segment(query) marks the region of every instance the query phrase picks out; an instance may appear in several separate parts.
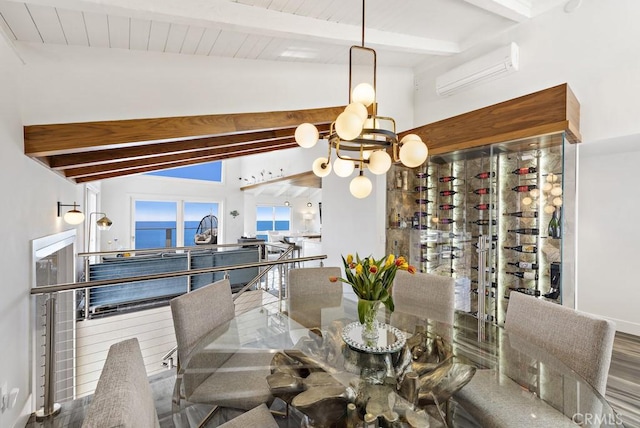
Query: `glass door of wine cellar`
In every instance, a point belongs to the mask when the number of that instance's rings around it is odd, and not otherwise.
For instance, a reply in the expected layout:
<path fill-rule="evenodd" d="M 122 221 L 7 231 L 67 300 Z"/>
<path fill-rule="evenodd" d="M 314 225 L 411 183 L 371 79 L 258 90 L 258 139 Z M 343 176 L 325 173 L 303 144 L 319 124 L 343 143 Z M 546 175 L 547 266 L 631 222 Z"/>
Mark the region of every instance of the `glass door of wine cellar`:
<path fill-rule="evenodd" d="M 409 197 L 404 198 L 404 214 L 414 210 L 413 219 L 405 221 L 409 234 L 409 252 L 411 261 L 420 271 L 455 277 L 456 309 L 472 313 L 479 318 L 503 325 L 510 296 L 514 291 L 574 307 L 575 251 L 575 196 L 576 146 L 565 141 L 564 134 L 555 134 L 433 156 L 421 167 L 406 172 L 398 170 L 395 174 L 410 174 L 415 185 L 409 190 L 415 192 L 413 206 L 406 207 Z M 390 251 L 397 250 L 399 238 L 396 232 Z M 388 207 L 397 211 L 398 203 L 388 203 Z"/>

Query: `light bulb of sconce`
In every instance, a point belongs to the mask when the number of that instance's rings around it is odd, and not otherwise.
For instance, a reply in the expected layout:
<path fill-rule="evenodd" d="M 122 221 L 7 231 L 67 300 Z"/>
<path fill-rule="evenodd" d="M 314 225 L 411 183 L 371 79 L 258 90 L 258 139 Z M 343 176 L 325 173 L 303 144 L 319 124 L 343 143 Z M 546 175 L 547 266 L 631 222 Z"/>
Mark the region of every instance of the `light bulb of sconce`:
<path fill-rule="evenodd" d="M 363 122 L 357 114 L 353 112 L 349 111 L 345 111 L 337 117 L 335 124 L 335 129 L 339 137 L 343 140 L 350 141 L 354 139 L 359 136 L 362 131 L 363 127 Z"/>
<path fill-rule="evenodd" d="M 563 201 L 561 197 L 555 197 L 552 202 L 554 206 L 561 207 L 563 203 Z"/>
<path fill-rule="evenodd" d="M 553 187 L 552 183 L 548 182 L 546 182 L 542 187 L 542 191 L 545 192 L 550 192 Z"/>
<path fill-rule="evenodd" d="M 526 206 L 531 205 L 533 201 L 532 198 L 527 196 L 522 199 L 522 204 Z"/>
<path fill-rule="evenodd" d="M 349 188 L 352 195 L 357 198 L 361 199 L 367 197 L 371 193 L 372 189 L 372 183 L 369 178 L 363 175 L 358 175 L 351 180 Z"/>
<path fill-rule="evenodd" d="M 365 107 L 369 107 L 375 100 L 375 92 L 374 87 L 367 83 L 360 83 L 353 89 L 352 96 L 352 101 L 354 102 L 363 104 Z"/>
<path fill-rule="evenodd" d="M 304 148 L 311 148 L 316 144 L 319 139 L 319 133 L 317 128 L 313 124 L 309 123 L 302 123 L 297 127 L 294 135 L 296 141 L 298 145 Z"/>
<path fill-rule="evenodd" d="M 532 189 L 529 193 L 532 198 L 538 198 L 540 194 L 540 190 L 538 189 Z"/>
<path fill-rule="evenodd" d="M 370 171 L 374 174 L 379 175 L 384 174 L 390 169 L 392 162 L 391 158 L 387 152 L 383 150 L 377 150 L 370 155 L 369 162 L 368 166 Z"/>
<path fill-rule="evenodd" d="M 551 189 L 550 194 L 553 196 L 559 196 L 563 194 L 562 187 L 561 187 L 558 185 L 553 185 L 555 186 Z"/>
<path fill-rule="evenodd" d="M 334 162 L 333 167 L 335 174 L 341 177 L 346 177 L 350 176 L 353 172 L 355 168 L 354 162 L 340 158 L 336 158 Z"/>
<path fill-rule="evenodd" d="M 544 210 L 544 212 L 548 214 L 552 214 L 555 210 L 555 207 L 552 205 L 545 205 Z"/>
<path fill-rule="evenodd" d="M 319 177 L 325 177 L 332 171 L 331 165 L 326 157 L 319 157 L 314 161 L 312 165 L 312 169 L 315 175 Z"/>
<path fill-rule="evenodd" d="M 368 112 L 367 108 L 364 104 L 357 102 L 353 102 L 348 105 L 347 106 L 344 111 L 347 112 L 351 112 L 356 114 L 364 124 L 368 116 Z"/>

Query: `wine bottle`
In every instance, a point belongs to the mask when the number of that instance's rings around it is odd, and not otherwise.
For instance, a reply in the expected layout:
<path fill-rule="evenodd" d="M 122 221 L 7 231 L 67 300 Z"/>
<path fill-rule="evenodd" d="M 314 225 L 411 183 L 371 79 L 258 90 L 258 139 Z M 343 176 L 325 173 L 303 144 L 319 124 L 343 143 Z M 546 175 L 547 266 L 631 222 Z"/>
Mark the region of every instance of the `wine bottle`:
<path fill-rule="evenodd" d="M 445 191 L 440 191 L 440 195 L 443 196 L 451 196 L 456 194 L 459 192 L 452 190 L 443 190 Z"/>
<path fill-rule="evenodd" d="M 536 211 L 517 211 L 519 212 L 503 213 L 504 216 L 509 216 L 525 218 L 537 218 L 538 216 L 538 212 Z"/>
<path fill-rule="evenodd" d="M 451 210 L 455 208 L 456 206 L 457 205 L 449 204 L 441 204 L 440 206 L 439 204 L 439 209 L 442 210 Z"/>
<path fill-rule="evenodd" d="M 491 204 L 485 203 L 483 204 L 478 204 L 473 207 L 474 209 L 479 210 L 487 210 L 495 208 L 494 204 Z"/>
<path fill-rule="evenodd" d="M 496 245 L 493 241 L 491 244 L 491 248 L 492 250 L 496 248 Z M 474 243 L 473 245 L 475 248 L 479 248 L 479 247 L 478 243 Z"/>
<path fill-rule="evenodd" d="M 455 222 L 455 220 L 450 218 L 440 218 L 438 221 L 438 223 L 443 224 L 451 224 Z"/>
<path fill-rule="evenodd" d="M 418 204 L 425 205 L 433 202 L 433 201 L 426 199 L 424 199 L 420 198 L 422 199 L 417 199 L 414 201 Z"/>
<path fill-rule="evenodd" d="M 475 175 L 475 178 L 480 179 L 485 179 L 495 177 L 495 172 L 492 172 L 486 171 Z"/>
<path fill-rule="evenodd" d="M 558 219 L 557 216 L 556 211 L 558 210 L 554 210 L 553 214 L 548 226 L 548 234 L 549 238 L 560 238 L 559 227 Z"/>
<path fill-rule="evenodd" d="M 416 175 L 416 177 L 422 179 L 422 178 L 426 178 L 430 176 L 431 175 L 425 172 L 418 172 L 414 175 Z"/>
<path fill-rule="evenodd" d="M 491 273 L 495 273 L 495 268 L 493 267 L 488 267 L 484 269 L 485 271 L 486 272 Z M 477 266 L 472 266 L 471 268 L 478 271 L 479 269 L 479 267 Z"/>
<path fill-rule="evenodd" d="M 508 274 L 524 279 L 538 280 L 538 273 L 536 272 L 506 272 L 504 273 Z"/>
<path fill-rule="evenodd" d="M 444 176 L 439 178 L 439 182 L 443 182 L 444 183 L 453 181 L 458 178 L 454 176 Z"/>
<path fill-rule="evenodd" d="M 497 223 L 497 221 L 495 219 L 491 220 L 491 222 L 487 219 L 479 219 L 481 220 L 469 221 L 470 224 L 474 224 L 479 225 L 486 226 L 490 224 L 492 225 L 496 225 Z"/>
<path fill-rule="evenodd" d="M 505 246 L 502 248 L 512 250 L 523 253 L 536 253 L 538 248 L 534 245 L 528 244 L 525 245 L 513 246 Z"/>
<path fill-rule="evenodd" d="M 510 292 L 514 291 L 529 295 L 538 297 L 539 295 L 540 297 L 540 291 L 538 290 L 528 288 L 524 287 L 510 287 L 508 289 Z"/>
<path fill-rule="evenodd" d="M 510 265 L 525 269 L 538 270 L 538 264 L 527 262 L 509 262 L 506 264 Z"/>
<path fill-rule="evenodd" d="M 518 192 L 526 192 L 537 188 L 537 185 L 519 185 L 521 186 L 516 186 L 512 188 L 513 191 Z"/>
<path fill-rule="evenodd" d="M 497 288 L 497 283 L 495 282 L 491 282 L 490 285 L 491 288 Z M 472 283 L 478 284 L 478 281 L 476 280 L 471 280 L 471 284 Z"/>
<path fill-rule="evenodd" d="M 512 171 L 513 174 L 520 175 L 524 175 L 537 172 L 537 168 L 535 167 L 521 167 L 523 168 L 518 168 Z"/>
<path fill-rule="evenodd" d="M 486 291 L 485 289 L 485 296 L 495 298 L 495 292 L 487 289 Z M 472 289 L 471 292 L 475 294 L 479 294 L 479 293 L 478 289 Z"/>
<path fill-rule="evenodd" d="M 479 195 L 489 194 L 491 193 L 491 189 L 489 188 L 480 188 L 472 191 L 472 193 Z"/>
<path fill-rule="evenodd" d="M 559 288 L 551 288 L 549 292 L 544 294 L 543 293 L 543 297 L 551 299 L 557 299 L 559 296 L 560 292 Z"/>
<path fill-rule="evenodd" d="M 520 228 L 516 229 L 509 229 L 508 232 L 514 232 L 519 234 L 534 235 L 538 235 L 539 233 L 539 229 L 535 228 Z"/>
<path fill-rule="evenodd" d="M 498 240 L 498 236 L 496 235 L 492 235 L 491 240 L 492 241 L 496 241 Z M 473 239 L 476 239 L 480 237 L 477 235 L 472 236 Z"/>
<path fill-rule="evenodd" d="M 447 252 L 451 252 L 461 250 L 461 248 L 454 246 L 446 245 L 442 245 L 441 247 L 441 251 Z"/>

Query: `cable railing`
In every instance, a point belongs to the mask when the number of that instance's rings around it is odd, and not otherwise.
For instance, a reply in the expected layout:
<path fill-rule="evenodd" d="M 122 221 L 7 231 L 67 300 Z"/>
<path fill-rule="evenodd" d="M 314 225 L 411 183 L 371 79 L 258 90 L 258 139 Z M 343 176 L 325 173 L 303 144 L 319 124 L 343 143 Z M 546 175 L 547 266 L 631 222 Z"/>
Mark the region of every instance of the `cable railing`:
<path fill-rule="evenodd" d="M 221 278 L 232 278 L 236 314 L 286 297 L 286 274 L 290 265 L 321 264 L 327 255 L 292 258 L 294 244 L 251 243 L 227 244 L 190 247 L 111 251 L 77 254 L 85 268 L 80 282 L 40 286 L 30 289 L 38 308 L 37 336 L 41 338 L 41 366 L 38 374 L 40 391 L 38 417 L 45 418 L 59 411 L 59 402 L 76 399 L 93 393 L 110 345 L 131 337 L 138 337 L 142 350 L 148 375 L 159 373 L 172 366 L 171 350 L 176 346 L 169 300 L 177 295 L 187 293 Z M 253 261 L 228 263 L 234 257 L 254 257 Z M 163 264 L 171 265 L 171 269 L 161 268 Z"/>

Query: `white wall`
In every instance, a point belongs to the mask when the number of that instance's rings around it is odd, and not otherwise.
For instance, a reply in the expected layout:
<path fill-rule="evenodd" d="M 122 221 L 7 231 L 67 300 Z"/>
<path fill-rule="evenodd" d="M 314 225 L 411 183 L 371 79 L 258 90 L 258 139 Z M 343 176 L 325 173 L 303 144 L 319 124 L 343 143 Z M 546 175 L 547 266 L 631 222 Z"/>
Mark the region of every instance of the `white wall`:
<path fill-rule="evenodd" d="M 630 268 L 638 252 L 634 213 L 640 209 L 635 197 L 634 178 L 631 171 L 640 163 L 640 152 L 629 148 L 631 143 L 640 140 L 640 72 L 640 56 L 636 54 L 640 30 L 636 23 L 640 13 L 640 2 L 633 0 L 618 0 L 611 2 L 585 0 L 573 14 L 565 14 L 561 7 L 520 25 L 502 34 L 490 43 L 480 45 L 454 59 L 445 60 L 431 69 L 421 70 L 417 77 L 415 120 L 416 124 L 425 124 L 566 82 L 570 85 L 581 104 L 581 131 L 584 142 L 579 149 L 578 206 L 578 241 L 577 308 L 616 320 L 621 331 L 640 334 L 640 313 L 637 309 L 637 285 Z M 463 62 L 512 41 L 520 45 L 520 71 L 449 97 L 440 98 L 435 93 L 435 76 Z"/>
<path fill-rule="evenodd" d="M 596 143 L 586 143 L 580 146 L 580 173 L 578 179 L 581 189 L 579 199 L 580 209 L 578 226 L 579 234 L 579 276 L 578 301 L 582 310 L 603 315 L 615 321 L 619 330 L 640 335 L 640 312 L 637 307 L 640 300 L 640 289 L 634 267 L 638 263 L 640 231 L 637 225 L 640 206 L 638 199 L 638 166 L 640 162 L 640 134 Z"/>
<path fill-rule="evenodd" d="M 83 194 L 81 186 L 75 186 L 25 156 L 23 149 L 23 135 L 20 105 L 19 78 L 25 68 L 0 36 L 0 157 L 3 165 L 0 169 L 0 181 L 3 208 L 0 212 L 0 233 L 2 240 L 0 247 L 0 271 L 2 275 L 0 282 L 0 348 L 2 352 L 0 359 L 0 385 L 6 384 L 9 389 L 20 388 L 16 406 L 0 414 L 0 427 L 23 426 L 31 410 L 29 399 L 31 364 L 30 332 L 33 324 L 32 301 L 29 291 L 32 285 L 31 240 L 71 228 L 57 217 L 57 201 L 70 204 L 75 200 L 81 203 Z"/>

